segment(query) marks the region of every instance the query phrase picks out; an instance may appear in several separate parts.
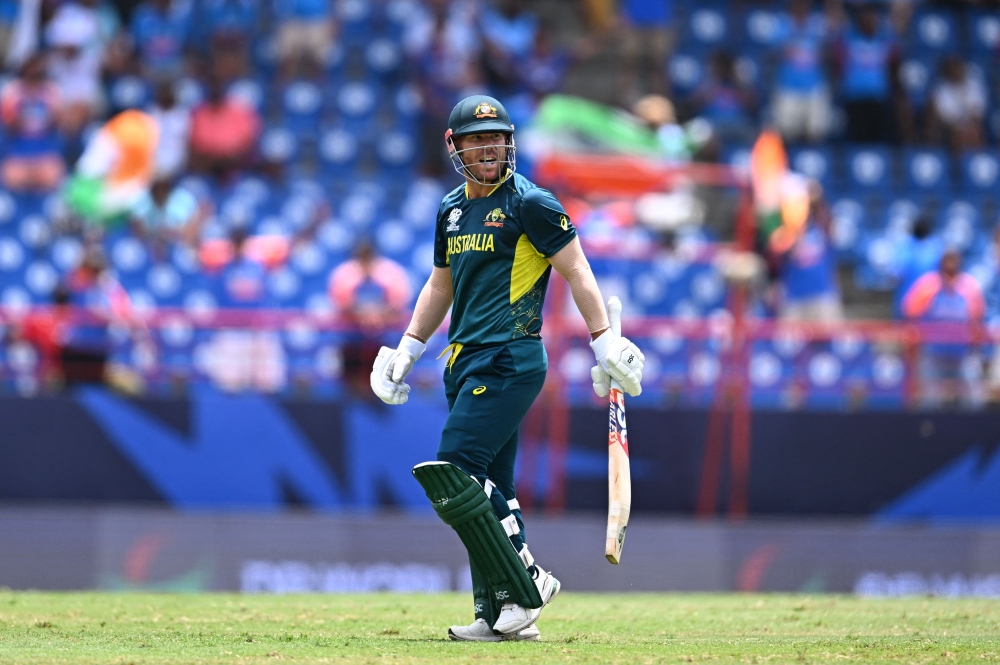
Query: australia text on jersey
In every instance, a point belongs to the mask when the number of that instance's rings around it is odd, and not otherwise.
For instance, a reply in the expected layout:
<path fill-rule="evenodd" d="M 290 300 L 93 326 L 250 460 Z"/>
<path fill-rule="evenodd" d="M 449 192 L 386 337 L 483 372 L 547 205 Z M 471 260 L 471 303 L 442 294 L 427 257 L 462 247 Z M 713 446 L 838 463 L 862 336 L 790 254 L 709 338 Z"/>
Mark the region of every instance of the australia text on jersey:
<path fill-rule="evenodd" d="M 448 256 L 469 251 L 485 251 L 494 252 L 494 239 L 493 234 L 479 233 L 475 234 L 467 234 L 458 236 L 448 237 Z"/>

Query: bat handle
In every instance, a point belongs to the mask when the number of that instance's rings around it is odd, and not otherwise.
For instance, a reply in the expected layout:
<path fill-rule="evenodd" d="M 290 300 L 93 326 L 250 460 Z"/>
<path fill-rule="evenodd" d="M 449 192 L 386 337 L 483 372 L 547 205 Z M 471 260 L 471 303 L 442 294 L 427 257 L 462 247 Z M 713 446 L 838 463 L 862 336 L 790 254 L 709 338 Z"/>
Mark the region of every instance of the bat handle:
<path fill-rule="evenodd" d="M 621 332 L 621 319 L 622 305 L 620 299 L 616 296 L 612 296 L 608 301 L 607 305 L 610 325 L 612 330 L 615 334 L 620 336 Z"/>
<path fill-rule="evenodd" d="M 617 296 L 612 296 L 607 302 L 609 320 L 611 328 L 615 335 L 621 336 L 621 320 L 622 304 L 620 300 Z M 612 379 L 610 385 L 620 391 L 623 390 L 621 386 L 616 380 Z"/>

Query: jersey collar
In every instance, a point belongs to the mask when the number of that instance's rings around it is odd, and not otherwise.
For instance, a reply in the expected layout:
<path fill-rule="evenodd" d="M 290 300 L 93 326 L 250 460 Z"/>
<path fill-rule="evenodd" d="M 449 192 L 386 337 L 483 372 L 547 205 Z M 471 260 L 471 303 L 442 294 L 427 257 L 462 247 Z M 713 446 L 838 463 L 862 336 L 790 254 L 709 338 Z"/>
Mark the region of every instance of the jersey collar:
<path fill-rule="evenodd" d="M 487 198 L 497 191 L 510 177 L 512 175 L 512 171 L 508 168 L 503 179 L 487 194 L 487 197 L 482 198 Z M 466 181 L 464 190 L 467 201 L 468 199 L 469 201 L 468 183 Z"/>

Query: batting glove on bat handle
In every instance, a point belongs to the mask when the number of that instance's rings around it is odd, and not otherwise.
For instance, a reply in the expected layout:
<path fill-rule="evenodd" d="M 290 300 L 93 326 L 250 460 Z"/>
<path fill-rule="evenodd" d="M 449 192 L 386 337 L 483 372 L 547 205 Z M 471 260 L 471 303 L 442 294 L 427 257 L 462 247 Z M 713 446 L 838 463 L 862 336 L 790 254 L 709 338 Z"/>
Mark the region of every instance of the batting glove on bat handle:
<path fill-rule="evenodd" d="M 642 370 L 644 366 L 644 356 L 635 344 L 626 338 L 616 334 L 613 329 L 609 329 L 590 343 L 599 365 L 609 376 L 620 384 L 625 392 L 634 397 L 641 395 Z M 597 389 L 595 384 L 595 393 Z"/>
<path fill-rule="evenodd" d="M 610 375 L 598 364 L 591 368 L 591 373 L 593 384 L 593 388 L 598 397 L 606 398 L 610 390 Z"/>
<path fill-rule="evenodd" d="M 385 403 L 393 405 L 403 404 L 407 401 L 410 387 L 403 381 L 427 345 L 409 336 L 404 336 L 396 350 L 383 346 L 380 350 L 370 377 L 370 383 L 374 393 Z"/>

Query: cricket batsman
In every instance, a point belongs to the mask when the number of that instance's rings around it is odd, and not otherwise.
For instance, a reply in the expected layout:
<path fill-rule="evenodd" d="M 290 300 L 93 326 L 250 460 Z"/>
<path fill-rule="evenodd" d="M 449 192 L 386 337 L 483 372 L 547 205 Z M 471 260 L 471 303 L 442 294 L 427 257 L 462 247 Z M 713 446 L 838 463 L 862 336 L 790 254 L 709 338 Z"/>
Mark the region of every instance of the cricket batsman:
<path fill-rule="evenodd" d="M 606 397 L 611 377 L 630 395 L 640 395 L 644 356 L 631 341 L 613 333 L 598 286 L 569 217 L 555 196 L 515 172 L 514 128 L 502 103 L 491 97 L 476 94 L 461 101 L 450 114 L 445 141 L 452 162 L 466 182 L 444 197 L 436 219 L 433 272 L 419 295 L 410 324 L 396 349 L 382 346 L 370 377 L 373 391 L 387 404 L 405 404 L 410 387 L 403 381 L 452 307 L 444 381 L 450 411 L 435 461 L 419 464 L 412 470 L 442 521 L 453 527 L 468 550 L 472 574 L 475 620 L 471 625 L 450 627 L 450 639 L 469 641 L 537 640 L 540 632 L 534 625 L 543 607 L 560 591 L 560 581 L 536 564 L 526 544 L 524 525 L 515 494 L 514 477 L 519 425 L 544 384 L 548 358 L 540 337 L 543 303 L 552 267 L 565 278 L 590 332 L 597 365 L 591 369 L 595 392 Z"/>

